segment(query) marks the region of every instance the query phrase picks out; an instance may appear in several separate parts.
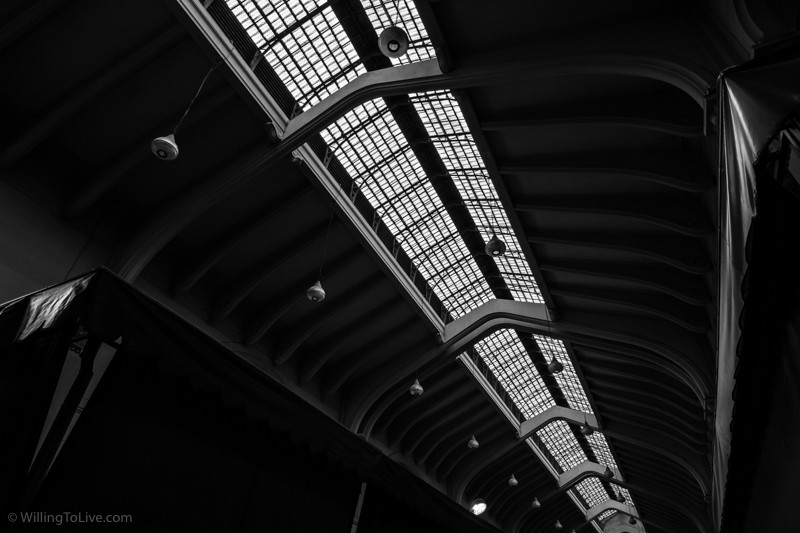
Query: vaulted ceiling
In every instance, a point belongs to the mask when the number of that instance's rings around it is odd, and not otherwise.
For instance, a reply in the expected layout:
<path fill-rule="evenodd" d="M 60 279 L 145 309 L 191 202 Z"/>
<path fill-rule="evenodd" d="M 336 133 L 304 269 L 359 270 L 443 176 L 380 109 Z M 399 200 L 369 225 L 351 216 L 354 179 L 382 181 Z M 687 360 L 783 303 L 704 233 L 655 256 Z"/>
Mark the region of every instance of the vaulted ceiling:
<path fill-rule="evenodd" d="M 276 2 L 164 0 L 105 2 L 4 2 L 0 54 L 3 73 L 0 163 L 5 181 L 36 200 L 106 254 L 106 264 L 208 331 L 298 394 L 414 471 L 429 484 L 464 504 L 479 496 L 489 503 L 486 519 L 504 531 L 529 531 L 554 525 L 589 530 L 584 511 L 623 493 L 618 511 L 640 517 L 646 531 L 710 531 L 710 423 L 715 391 L 717 216 L 717 146 L 714 89 L 718 72 L 749 57 L 752 43 L 779 35 L 798 10 L 787 2 L 691 2 L 682 0 L 529 2 L 333 0 L 261 44 L 258 27 Z M 571 408 L 594 418 L 598 431 L 587 437 L 577 423 L 553 422 L 528 439 L 518 439 L 519 424 L 552 406 Z M 417 32 L 408 58 L 393 63 L 378 52 L 381 16 Z M 288 67 L 339 51 L 322 30 L 352 46 L 352 59 L 324 80 Z M 557 486 L 558 477 L 583 460 L 615 467 L 615 478 L 579 478 L 579 490 Z M 149 151 L 152 138 L 170 133 L 180 121 L 178 159 L 160 161 Z M 483 246 L 497 232 L 509 247 L 505 261 L 487 256 Z M 380 172 L 389 155 L 374 152 L 397 141 L 405 163 Z M 320 278 L 327 294 L 323 302 L 309 302 L 304 291 Z M 308 39 L 280 53 L 276 45 L 303 31 Z M 555 354 L 567 368 L 554 376 L 546 366 Z M 415 378 L 425 387 L 420 398 L 407 394 Z M 440 121 L 448 111 L 461 114 L 456 126 Z M 419 193 L 417 211 L 399 206 Z M 420 182 L 400 180 L 402 173 L 418 173 Z M 470 148 L 446 152 L 467 137 Z M 473 434 L 481 447 L 466 447 Z M 506 484 L 512 472 L 520 485 Z"/>

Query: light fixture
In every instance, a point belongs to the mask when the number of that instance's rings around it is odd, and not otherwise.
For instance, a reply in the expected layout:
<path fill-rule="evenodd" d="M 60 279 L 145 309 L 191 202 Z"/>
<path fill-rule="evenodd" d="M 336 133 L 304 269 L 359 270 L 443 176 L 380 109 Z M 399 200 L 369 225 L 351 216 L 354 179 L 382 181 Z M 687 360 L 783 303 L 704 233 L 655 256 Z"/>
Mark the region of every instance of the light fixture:
<path fill-rule="evenodd" d="M 631 516 L 629 520 L 629 524 L 634 525 L 637 523 L 636 518 L 632 516 Z"/>
<path fill-rule="evenodd" d="M 321 285 L 321 281 L 319 280 L 306 290 L 306 295 L 309 300 L 313 302 L 319 302 L 325 299 L 326 292 Z"/>
<path fill-rule="evenodd" d="M 215 69 L 221 65 L 227 57 L 220 59 L 212 65 L 206 74 L 192 99 L 183 114 L 174 128 L 171 134 L 164 136 L 157 137 L 151 141 L 150 147 L 153 154 L 160 159 L 166 161 L 171 161 L 176 159 L 179 155 L 179 151 L 175 136 L 201 92 L 208 79 Z"/>
<path fill-rule="evenodd" d="M 554 528 L 557 530 L 561 530 L 563 527 L 559 520 L 557 520 L 554 525 Z"/>
<path fill-rule="evenodd" d="M 411 396 L 420 396 L 423 394 L 424 390 L 420 383 L 418 379 L 415 379 L 414 383 L 411 386 L 409 390 Z"/>
<path fill-rule="evenodd" d="M 478 499 L 473 500 L 471 504 L 469 509 L 471 513 L 477 516 L 481 514 L 486 510 L 487 506 L 486 501 L 480 498 L 476 498 Z"/>
<path fill-rule="evenodd" d="M 174 134 L 168 134 L 170 135 L 155 138 L 151 143 L 151 150 L 153 154 L 160 159 L 166 161 L 170 161 L 176 159 L 179 154 L 179 149 L 177 143 L 176 143 Z"/>
<path fill-rule="evenodd" d="M 476 439 L 474 434 L 473 434 L 467 444 L 468 448 L 472 449 L 476 449 L 479 447 L 479 443 Z"/>
<path fill-rule="evenodd" d="M 306 290 L 306 295 L 309 300 L 313 302 L 320 302 L 325 299 L 326 293 L 321 284 L 322 275 L 326 252 L 332 226 L 334 216 L 334 212 L 332 209 L 331 212 L 327 229 L 323 243 L 318 274 L 318 281 Z"/>
<path fill-rule="evenodd" d="M 609 478 L 613 478 L 614 476 L 614 472 L 609 468 L 611 467 L 607 466 L 606 467 L 603 473 L 605 477 Z"/>
<path fill-rule="evenodd" d="M 620 492 L 618 492 L 615 497 L 616 501 L 620 502 L 618 503 L 623 503 L 626 501 L 624 495 Z"/>
<path fill-rule="evenodd" d="M 496 257 L 502 256 L 506 252 L 506 247 L 505 243 L 496 236 L 494 233 L 485 246 L 485 250 L 488 255 Z"/>
<path fill-rule="evenodd" d="M 564 367 L 562 363 L 554 356 L 550 363 L 547 365 L 548 371 L 552 374 L 557 374 L 563 371 Z"/>
<path fill-rule="evenodd" d="M 518 485 L 518 481 L 515 477 L 513 473 L 507 482 L 510 487 L 514 487 Z"/>
<path fill-rule="evenodd" d="M 591 428 L 588 424 L 584 423 L 581 427 L 580 430 L 581 434 L 585 436 L 589 436 L 593 434 L 594 432 L 593 428 Z"/>
<path fill-rule="evenodd" d="M 382 54 L 390 58 L 398 58 L 402 56 L 407 52 L 409 45 L 409 40 L 408 36 L 404 30 L 398 26 L 392 25 L 383 30 L 379 37 L 378 45 Z"/>
<path fill-rule="evenodd" d="M 533 509 L 537 509 L 541 508 L 541 503 L 537 500 L 539 499 L 535 497 L 532 503 L 532 507 Z"/>

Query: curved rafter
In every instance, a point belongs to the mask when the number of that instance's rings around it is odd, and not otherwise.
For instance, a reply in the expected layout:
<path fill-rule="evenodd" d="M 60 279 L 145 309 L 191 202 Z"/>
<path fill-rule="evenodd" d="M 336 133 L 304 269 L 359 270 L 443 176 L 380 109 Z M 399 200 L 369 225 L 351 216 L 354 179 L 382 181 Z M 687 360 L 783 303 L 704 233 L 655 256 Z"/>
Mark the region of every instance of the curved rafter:
<path fill-rule="evenodd" d="M 711 301 L 711 297 L 702 279 L 696 275 L 683 272 L 666 265 L 650 265 L 630 263 L 614 263 L 606 261 L 576 261 L 552 261 L 544 262 L 540 265 L 540 269 L 545 272 L 581 274 L 590 277 L 605 279 L 620 280 L 636 285 L 646 287 L 667 294 L 692 305 L 706 305 Z"/>
<path fill-rule="evenodd" d="M 547 211 L 609 215 L 628 218 L 644 222 L 691 237 L 702 237 L 713 233 L 714 229 L 709 220 L 702 218 L 703 211 L 686 205 L 694 201 L 679 197 L 640 195 L 627 197 L 618 195 L 608 196 L 588 196 L 584 197 L 572 196 L 521 198 L 513 207 L 518 211 L 525 212 L 530 211 L 534 212 Z M 676 212 L 675 206 L 682 206 L 681 211 Z"/>
<path fill-rule="evenodd" d="M 403 301 L 399 297 L 389 302 L 375 313 L 371 313 L 359 324 L 359 328 L 355 328 L 349 333 L 345 335 L 338 333 L 329 340 L 324 340 L 310 347 L 299 355 L 301 363 L 298 373 L 298 379 L 303 382 L 313 379 L 326 363 L 357 340 L 368 334 L 373 341 L 376 337 L 386 338 L 398 334 L 409 326 L 416 324 L 416 317 L 412 316 L 401 322 L 388 324 L 389 331 L 385 331 L 387 325 L 381 326 L 375 325 L 376 322 L 385 321 L 389 312 L 381 312 L 386 308 L 391 308 Z"/>
<path fill-rule="evenodd" d="M 159 135 L 172 130 L 183 114 L 184 110 L 172 116 L 153 129 L 153 134 L 138 139 L 122 151 L 122 156 L 112 158 L 113 162 L 98 172 L 85 184 L 78 191 L 65 205 L 63 211 L 64 216 L 68 218 L 75 218 L 84 214 L 120 182 L 128 176 L 135 167 L 144 161 L 153 157 L 149 144 L 154 135 Z M 225 84 L 221 89 L 205 97 L 194 105 L 190 116 L 182 127 L 182 131 L 190 129 L 205 118 L 218 111 L 230 102 L 236 94 Z"/>
<path fill-rule="evenodd" d="M 272 201 L 259 210 L 259 213 L 240 222 L 217 238 L 215 242 L 207 247 L 202 256 L 194 259 L 174 287 L 175 293 L 181 293 L 189 290 L 215 265 L 237 247 L 248 239 L 273 224 L 282 216 L 297 208 L 297 204 L 309 197 L 311 190 L 306 187 L 302 187 Z"/>
<path fill-rule="evenodd" d="M 570 231 L 554 231 L 552 232 L 540 232 L 527 237 L 532 243 L 551 244 L 556 244 L 579 247 L 600 248 L 633 254 L 661 262 L 689 273 L 703 275 L 711 271 L 713 267 L 708 258 L 702 244 L 685 237 L 669 236 L 663 235 L 656 239 L 651 236 L 636 233 L 624 234 L 598 233 Z"/>
<path fill-rule="evenodd" d="M 609 306 L 620 307 L 635 311 L 639 311 L 665 319 L 689 331 L 700 333 L 706 333 L 711 327 L 706 314 L 705 309 L 687 305 L 671 298 L 659 295 L 643 294 L 641 292 L 601 289 L 589 286 L 562 285 L 551 288 L 551 294 L 565 298 L 600 302 Z"/>
<path fill-rule="evenodd" d="M 69 98 L 63 100 L 8 145 L 4 147 L 0 153 L 0 168 L 12 167 L 68 120 L 83 108 L 167 51 L 187 35 L 182 27 L 170 24 L 168 28 L 162 28 L 135 45 L 120 57 L 113 59 L 77 85 L 81 88 Z"/>

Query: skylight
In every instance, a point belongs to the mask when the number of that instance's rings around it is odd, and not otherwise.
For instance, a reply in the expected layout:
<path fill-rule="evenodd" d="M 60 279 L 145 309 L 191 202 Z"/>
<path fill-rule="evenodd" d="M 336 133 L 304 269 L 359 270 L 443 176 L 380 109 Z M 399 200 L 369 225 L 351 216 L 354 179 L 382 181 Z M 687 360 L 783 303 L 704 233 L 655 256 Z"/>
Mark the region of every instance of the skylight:
<path fill-rule="evenodd" d="M 300 110 L 309 108 L 366 71 L 350 41 L 328 2 L 320 3 L 314 0 L 271 1 L 267 0 L 225 0 L 228 6 L 297 102 Z"/>
<path fill-rule="evenodd" d="M 493 298 L 493 294 L 431 183 L 382 99 L 377 99 L 358 106 L 321 132 L 323 139 L 362 192 L 441 300 L 456 318 Z"/>
<path fill-rule="evenodd" d="M 437 150 L 479 231 L 487 243 L 494 232 L 508 246 L 505 255 L 493 258 L 514 299 L 518 301 L 543 303 L 541 295 L 493 184 L 464 118 L 459 105 L 450 91 L 437 91 L 409 95 L 423 122 L 434 146 Z"/>
<path fill-rule="evenodd" d="M 507 393 L 526 419 L 531 418 L 555 404 L 541 377 L 531 363 L 529 355 L 514 331 L 510 330 L 499 330 L 475 345 L 476 350 L 493 374 L 502 385 Z"/>
<path fill-rule="evenodd" d="M 383 99 L 377 99 L 358 106 L 320 132 L 321 137 L 402 248 L 455 319 L 495 297 L 416 156 Z M 329 3 L 312 0 L 226 0 L 227 5 L 295 100 L 298 112 L 308 109 L 367 71 Z M 493 259 L 514 300 L 543 303 L 539 289 L 455 96 L 449 91 L 436 91 L 408 95 L 466 208 L 485 243 L 494 233 L 506 243 L 507 253 Z M 479 342 L 474 348 L 520 413 L 528 419 L 556 404 L 516 332 L 504 329 Z M 411 44 L 408 54 L 391 62 L 395 65 L 436 58 L 432 47 L 413 0 L 361 0 L 376 35 L 394 23 L 407 31 Z M 564 365 L 564 372 L 554 376 L 570 407 L 591 414 L 591 406 L 562 341 L 538 335 L 534 338 L 548 361 L 555 355 Z M 562 472 L 588 459 L 568 423 L 558 420 L 537 431 L 538 439 L 554 458 Z M 589 507 L 609 498 L 600 480 L 590 477 L 573 488 Z M 597 459 L 603 464 L 617 467 L 603 434 L 595 433 L 587 438 Z M 632 504 L 628 491 L 620 488 L 628 503 Z"/>
<path fill-rule="evenodd" d="M 393 65 L 406 64 L 435 58 L 433 47 L 417 11 L 413 0 L 399 0 L 395 2 L 383 0 L 362 0 L 362 3 L 372 25 L 378 35 L 386 28 L 394 24 L 405 30 L 409 38 L 409 50 L 405 55 L 399 58 L 392 58 Z"/>

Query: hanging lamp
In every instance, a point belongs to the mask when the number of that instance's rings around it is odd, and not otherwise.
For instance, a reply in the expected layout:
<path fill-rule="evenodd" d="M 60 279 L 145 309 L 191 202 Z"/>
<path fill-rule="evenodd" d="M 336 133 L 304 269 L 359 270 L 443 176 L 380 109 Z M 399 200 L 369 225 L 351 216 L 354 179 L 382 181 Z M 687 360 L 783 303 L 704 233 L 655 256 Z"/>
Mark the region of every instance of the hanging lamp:
<path fill-rule="evenodd" d="M 513 473 L 507 482 L 510 487 L 514 487 L 518 485 L 518 481 L 515 477 Z"/>
<path fill-rule="evenodd" d="M 502 256 L 506 250 L 506 244 L 501 240 L 494 233 L 490 239 L 485 246 L 485 250 L 488 255 L 496 257 Z"/>
<path fill-rule="evenodd" d="M 467 444 L 468 448 L 472 449 L 476 449 L 479 447 L 479 443 L 475 437 L 474 433 L 469 440 Z"/>
<path fill-rule="evenodd" d="M 541 508 L 541 503 L 537 500 L 539 499 L 535 497 L 532 503 L 532 507 L 533 509 L 537 509 Z"/>
<path fill-rule="evenodd" d="M 420 396 L 423 394 L 424 390 L 420 383 L 418 379 L 415 379 L 414 383 L 410 386 L 409 392 L 411 396 Z"/>

